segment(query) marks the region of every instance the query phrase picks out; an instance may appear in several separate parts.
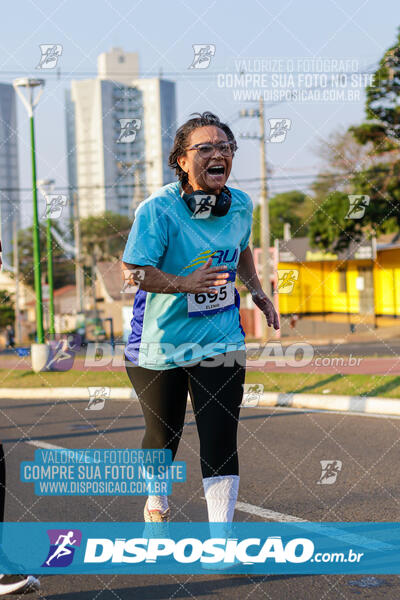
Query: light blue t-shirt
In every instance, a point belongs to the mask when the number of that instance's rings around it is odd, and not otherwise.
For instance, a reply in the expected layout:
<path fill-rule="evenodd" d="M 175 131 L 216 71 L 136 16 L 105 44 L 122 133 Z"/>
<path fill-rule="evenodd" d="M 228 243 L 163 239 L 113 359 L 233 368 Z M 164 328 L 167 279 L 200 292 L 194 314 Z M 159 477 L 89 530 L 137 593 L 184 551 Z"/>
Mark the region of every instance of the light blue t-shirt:
<path fill-rule="evenodd" d="M 190 365 L 216 355 L 245 348 L 244 341 L 245 335 L 240 323 L 239 310 L 240 297 L 234 286 L 237 265 L 241 253 L 248 245 L 251 230 L 253 205 L 249 196 L 240 190 L 231 188 L 232 203 L 227 215 L 221 217 L 213 216 L 203 219 L 192 219 L 192 213 L 181 196 L 179 182 L 164 186 L 140 204 L 135 213 L 135 220 L 129 235 L 123 256 L 124 262 L 140 266 L 151 265 L 167 273 L 183 276 L 199 268 L 211 256 L 213 266 L 226 265 L 230 275 L 227 286 L 220 287 L 217 300 L 215 295 L 172 293 L 152 293 L 139 289 L 135 297 L 131 325 L 132 329 L 125 351 L 127 358 L 135 364 L 150 369 L 161 370 Z"/>

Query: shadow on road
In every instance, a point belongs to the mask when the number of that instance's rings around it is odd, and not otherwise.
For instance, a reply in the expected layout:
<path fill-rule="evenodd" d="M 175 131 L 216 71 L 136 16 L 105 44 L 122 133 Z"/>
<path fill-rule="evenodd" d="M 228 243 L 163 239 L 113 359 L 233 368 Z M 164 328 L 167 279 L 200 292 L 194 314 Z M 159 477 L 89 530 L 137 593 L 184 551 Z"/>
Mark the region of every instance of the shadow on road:
<path fill-rule="evenodd" d="M 58 421 L 46 421 L 46 427 L 52 425 L 60 425 L 60 423 L 67 425 L 71 428 L 77 424 L 77 418 L 75 417 L 74 419 L 64 420 L 63 418 L 62 422 Z M 97 422 L 104 421 L 109 421 L 114 417 L 110 416 L 91 418 L 90 425 L 95 426 Z M 126 419 L 124 420 L 143 418 L 143 415 L 123 415 L 118 417 L 118 419 Z M 22 428 L 25 427 L 31 427 L 33 423 L 18 423 L 18 427 Z M 7 429 L 14 427 L 14 425 L 0 425 L 0 430 Z"/>
<path fill-rule="evenodd" d="M 341 379 L 344 376 L 341 374 L 336 374 L 328 377 L 311 385 L 306 385 L 302 387 L 299 387 L 286 393 L 302 393 L 309 392 L 314 389 L 323 386 L 330 384 Z"/>
<path fill-rule="evenodd" d="M 240 593 L 232 595 L 232 589 L 241 586 L 259 586 L 274 581 L 305 577 L 305 575 L 219 575 L 193 575 L 189 577 L 198 577 L 198 580 L 187 581 L 187 576 L 174 575 L 174 578 L 185 577 L 181 585 L 179 581 L 172 584 L 166 583 L 139 585 L 123 588 L 115 588 L 105 582 L 104 587 L 87 591 L 75 592 L 71 590 L 66 593 L 46 593 L 46 581 L 41 581 L 46 600 L 91 600 L 98 597 L 105 600 L 111 599 L 128 600 L 135 598 L 142 600 L 166 600 L 172 598 L 181 598 L 210 596 L 236 598 L 242 597 Z M 171 577 L 167 575 L 154 575 L 155 581 L 161 577 Z M 131 575 L 136 578 L 141 576 Z"/>
<path fill-rule="evenodd" d="M 76 431 L 68 433 L 58 433 L 46 435 L 39 435 L 38 438 L 42 441 L 58 439 L 59 440 L 70 438 L 75 439 L 81 437 L 86 437 L 95 436 L 139 430 L 144 430 L 145 428 L 144 424 L 142 425 L 124 427 L 114 428 L 108 428 L 101 430 L 97 428 L 94 421 L 92 424 L 92 432 L 86 429 L 83 431 Z M 239 421 L 246 420 L 250 420 L 292 416 L 305 413 L 305 411 L 286 411 L 272 414 L 268 413 L 265 413 L 254 415 L 241 416 Z M 8 443 L 25 442 L 30 441 L 33 437 L 26 437 L 8 438 L 2 437 L 3 443 Z M 186 422 L 184 427 L 192 427 L 196 425 L 195 420 Z M 141 417 L 143 415 L 137 415 Z"/>
<path fill-rule="evenodd" d="M 384 383 L 386 384 L 379 385 L 372 389 L 368 394 L 370 396 L 377 396 L 382 393 L 391 391 L 393 389 L 399 386 L 400 384 L 400 377 L 396 377 L 395 379 L 390 382 Z"/>

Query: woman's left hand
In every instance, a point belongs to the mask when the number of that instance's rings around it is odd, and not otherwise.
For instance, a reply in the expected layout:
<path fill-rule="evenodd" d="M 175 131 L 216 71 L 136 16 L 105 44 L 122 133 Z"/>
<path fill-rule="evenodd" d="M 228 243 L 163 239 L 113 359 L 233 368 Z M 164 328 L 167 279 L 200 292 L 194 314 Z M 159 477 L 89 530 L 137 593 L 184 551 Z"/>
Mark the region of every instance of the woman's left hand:
<path fill-rule="evenodd" d="M 267 320 L 268 326 L 273 326 L 275 330 L 278 330 L 280 327 L 278 315 L 276 311 L 272 302 L 262 290 L 259 292 L 252 294 L 252 299 L 257 306 L 264 314 Z"/>

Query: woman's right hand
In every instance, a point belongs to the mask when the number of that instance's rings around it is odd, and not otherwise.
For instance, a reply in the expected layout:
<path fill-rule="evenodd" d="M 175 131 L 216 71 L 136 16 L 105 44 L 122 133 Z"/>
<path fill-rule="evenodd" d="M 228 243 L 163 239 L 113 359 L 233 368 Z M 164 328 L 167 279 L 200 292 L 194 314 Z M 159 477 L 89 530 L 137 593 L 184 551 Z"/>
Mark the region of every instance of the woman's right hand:
<path fill-rule="evenodd" d="M 186 276 L 182 277 L 181 291 L 184 293 L 211 293 L 215 292 L 215 286 L 221 286 L 225 284 L 229 276 L 229 272 L 221 273 L 221 271 L 226 271 L 227 267 L 225 265 L 214 267 L 211 266 L 212 262 L 212 258 L 209 258 L 206 263 Z"/>

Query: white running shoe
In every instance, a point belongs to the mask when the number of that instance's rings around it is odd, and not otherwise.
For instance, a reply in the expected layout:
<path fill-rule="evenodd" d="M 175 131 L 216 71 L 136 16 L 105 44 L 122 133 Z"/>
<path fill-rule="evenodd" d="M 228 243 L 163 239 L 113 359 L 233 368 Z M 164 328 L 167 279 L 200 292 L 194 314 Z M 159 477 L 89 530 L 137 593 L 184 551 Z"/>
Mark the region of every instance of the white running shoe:
<path fill-rule="evenodd" d="M 40 583 L 38 579 L 31 575 L 20 575 L 4 574 L 0 574 L 0 596 L 3 596 L 11 594 L 23 594 L 30 593 L 36 591 L 40 588 Z"/>
<path fill-rule="evenodd" d="M 169 527 L 170 511 L 169 507 L 166 511 L 162 512 L 159 510 L 149 510 L 148 505 L 148 501 L 147 499 L 144 509 L 144 520 L 146 524 L 143 533 L 143 538 L 157 538 L 161 537 L 168 538 L 170 537 Z"/>
<path fill-rule="evenodd" d="M 149 510 L 148 505 L 148 501 L 147 499 L 144 509 L 144 518 L 145 522 L 160 523 L 164 523 L 169 521 L 170 512 L 169 507 L 166 511 L 162 512 L 159 510 Z"/>

